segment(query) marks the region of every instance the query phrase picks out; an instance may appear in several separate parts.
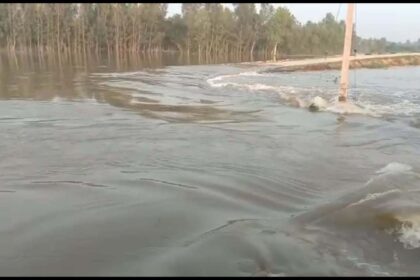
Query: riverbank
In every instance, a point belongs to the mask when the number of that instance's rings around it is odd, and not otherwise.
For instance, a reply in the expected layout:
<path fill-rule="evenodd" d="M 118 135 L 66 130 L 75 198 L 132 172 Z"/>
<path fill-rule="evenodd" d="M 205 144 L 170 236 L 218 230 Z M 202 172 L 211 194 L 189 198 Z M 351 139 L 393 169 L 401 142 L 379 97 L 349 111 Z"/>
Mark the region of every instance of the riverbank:
<path fill-rule="evenodd" d="M 333 70 L 342 68 L 341 67 L 342 56 L 334 56 L 332 57 L 310 59 L 294 60 L 270 61 L 262 62 L 264 61 L 249 63 L 243 63 L 254 66 L 264 66 L 268 67 L 267 72 L 284 72 L 307 71 Z M 385 68 L 399 66 L 420 65 L 420 53 L 400 53 L 396 54 L 372 55 L 362 55 L 352 56 L 350 59 L 350 69 L 361 68 Z"/>

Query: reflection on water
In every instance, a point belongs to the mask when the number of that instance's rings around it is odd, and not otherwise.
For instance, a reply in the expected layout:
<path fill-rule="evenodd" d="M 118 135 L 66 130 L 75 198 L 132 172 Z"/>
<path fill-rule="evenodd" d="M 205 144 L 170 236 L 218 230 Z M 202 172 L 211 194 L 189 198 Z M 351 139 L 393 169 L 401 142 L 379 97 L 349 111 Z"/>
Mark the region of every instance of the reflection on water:
<path fill-rule="evenodd" d="M 360 112 L 342 115 L 334 111 L 311 113 L 303 105 L 318 95 L 328 101 L 336 95 L 335 72 L 267 73 L 260 68 L 234 64 L 212 65 L 184 65 L 186 61 L 163 58 L 130 60 L 130 64 L 116 66 L 106 61 L 67 65 L 28 56 L 12 58 L 3 55 L 1 60 L 0 123 L 0 270 L 2 275 L 178 275 L 188 276 L 231 275 L 285 276 L 290 275 L 419 275 L 420 218 L 420 131 L 416 125 L 419 119 L 419 67 L 382 70 L 359 70 L 356 104 L 376 114 Z"/>
<path fill-rule="evenodd" d="M 91 61 L 83 67 L 76 65 L 56 65 L 53 61 L 46 65 L 42 64 L 34 64 L 33 57 L 26 55 L 21 56 L 18 63 L 16 57 L 12 57 L 2 54 L 2 89 L 0 99 L 28 99 L 42 101 L 55 101 L 59 100 L 74 101 L 92 100 L 132 110 L 149 117 L 175 121 L 233 121 L 250 120 L 256 118 L 248 114 L 253 112 L 232 111 L 222 106 L 217 106 L 218 101 L 208 100 L 204 98 L 195 104 L 187 102 L 180 104 L 171 104 L 164 102 L 158 98 L 170 98 L 158 92 L 147 92 L 147 88 L 178 86 L 177 90 L 181 92 L 186 89 L 196 87 L 196 77 L 188 73 L 184 75 L 173 75 L 162 70 L 162 56 L 156 57 L 144 56 L 145 60 L 139 60 L 129 61 L 122 66 L 115 69 L 113 64 L 107 66 L 96 61 Z M 146 70 L 132 74 L 119 76 L 113 72 L 109 75 L 110 68 L 114 71 L 129 71 L 133 69 L 145 68 Z M 178 64 L 187 62 L 181 57 L 168 56 L 165 62 L 169 64 Z M 143 92 L 143 96 L 133 96 L 132 92 Z M 102 74 L 91 74 L 99 70 Z M 112 84 L 103 86 L 103 83 L 110 83 Z M 101 77 L 103 82 L 97 81 Z M 200 94 L 205 98 L 205 94 Z M 207 90 L 202 87 L 201 90 Z"/>

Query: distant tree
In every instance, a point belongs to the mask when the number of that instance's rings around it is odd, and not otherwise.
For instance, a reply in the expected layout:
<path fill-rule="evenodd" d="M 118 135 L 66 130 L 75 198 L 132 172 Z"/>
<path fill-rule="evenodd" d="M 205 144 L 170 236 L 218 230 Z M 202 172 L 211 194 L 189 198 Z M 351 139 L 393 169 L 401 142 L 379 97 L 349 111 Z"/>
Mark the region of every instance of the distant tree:
<path fill-rule="evenodd" d="M 182 14 L 167 18 L 167 4 L 153 3 L 85 3 L 81 4 L 67 3 L 63 4 L 47 3 L 0 3 L 0 47 L 13 53 L 18 50 L 31 52 L 36 51 L 42 56 L 47 55 L 53 59 L 58 58 L 59 62 L 73 58 L 77 60 L 85 60 L 93 55 L 97 57 L 107 55 L 109 59 L 115 58 L 117 62 L 142 53 L 160 53 L 166 50 L 173 50 L 188 55 L 197 54 L 200 59 L 225 58 L 252 59 L 255 53 L 268 55 L 275 61 L 279 52 L 284 55 L 296 54 L 313 55 L 338 54 L 342 52 L 345 28 L 344 21 L 337 21 L 330 12 L 320 22 L 299 23 L 287 8 L 281 7 L 275 9 L 272 4 L 262 3 L 258 14 L 254 3 L 233 4 L 233 11 L 219 3 L 192 3 L 182 4 Z M 365 39 L 358 37 L 354 29 L 352 48 L 362 52 L 377 52 L 420 51 L 420 40 L 401 43 L 389 42 L 384 38 L 377 39 L 369 38 Z"/>
<path fill-rule="evenodd" d="M 293 35 L 293 31 L 297 25 L 296 20 L 287 8 L 280 7 L 276 9 L 276 10 L 273 16 L 269 20 L 267 24 L 268 37 L 268 41 L 273 47 L 272 58 L 275 62 L 276 59 L 277 52 L 278 45 L 284 53 L 290 49 L 288 43 L 291 39 Z"/>

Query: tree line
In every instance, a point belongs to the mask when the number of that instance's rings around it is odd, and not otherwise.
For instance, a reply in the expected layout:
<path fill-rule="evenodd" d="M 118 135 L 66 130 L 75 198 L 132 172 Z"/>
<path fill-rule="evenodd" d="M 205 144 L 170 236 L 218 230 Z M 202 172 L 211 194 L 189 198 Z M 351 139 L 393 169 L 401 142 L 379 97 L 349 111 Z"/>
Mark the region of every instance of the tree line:
<path fill-rule="evenodd" d="M 370 38 L 368 39 L 361 39 L 358 48 L 361 52 L 368 53 L 376 52 L 378 53 L 391 52 L 389 53 L 404 52 L 420 52 L 420 39 L 414 42 L 408 40 L 405 42 L 389 42 L 384 38 L 376 39 Z"/>
<path fill-rule="evenodd" d="M 269 4 L 262 4 L 258 12 L 254 3 L 233 4 L 233 11 L 219 3 L 196 3 L 182 4 L 182 13 L 167 18 L 167 4 L 127 3 L 87 3 L 83 4 L 65 3 L 60 4 L 46 3 L 34 3 L 20 4 L 1 3 L 0 8 L 0 47 L 10 52 L 26 51 L 68 58 L 84 58 L 91 56 L 114 58 L 120 60 L 146 53 L 178 52 L 185 56 L 195 55 L 202 59 L 215 58 L 232 58 L 244 60 L 253 59 L 255 54 L 275 60 L 280 56 L 293 55 L 313 55 L 338 54 L 342 53 L 345 27 L 344 21 L 338 21 L 330 12 L 319 22 L 300 23 L 286 7 L 276 8 Z M 387 42 L 384 38 L 378 40 L 372 39 L 365 40 L 354 34 L 354 48 L 360 47 L 365 52 L 401 51 L 405 45 Z M 417 46 L 409 50 L 416 50 Z"/>

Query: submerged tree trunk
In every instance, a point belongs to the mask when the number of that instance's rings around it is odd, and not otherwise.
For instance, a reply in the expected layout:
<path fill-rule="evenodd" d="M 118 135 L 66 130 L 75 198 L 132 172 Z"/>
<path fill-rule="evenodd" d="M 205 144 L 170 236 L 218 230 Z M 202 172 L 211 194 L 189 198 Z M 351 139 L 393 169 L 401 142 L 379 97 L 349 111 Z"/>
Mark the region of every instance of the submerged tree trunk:
<path fill-rule="evenodd" d="M 256 42 L 254 41 L 256 40 L 254 40 L 251 47 L 250 54 L 250 59 L 253 60 L 254 55 L 253 55 Z"/>
<path fill-rule="evenodd" d="M 277 47 L 278 43 L 275 43 L 273 51 L 273 61 L 276 61 L 277 55 Z"/>

